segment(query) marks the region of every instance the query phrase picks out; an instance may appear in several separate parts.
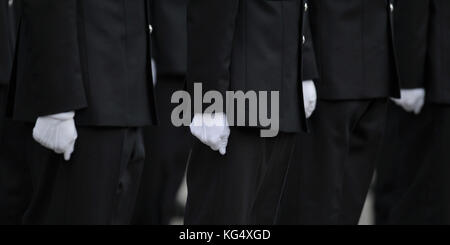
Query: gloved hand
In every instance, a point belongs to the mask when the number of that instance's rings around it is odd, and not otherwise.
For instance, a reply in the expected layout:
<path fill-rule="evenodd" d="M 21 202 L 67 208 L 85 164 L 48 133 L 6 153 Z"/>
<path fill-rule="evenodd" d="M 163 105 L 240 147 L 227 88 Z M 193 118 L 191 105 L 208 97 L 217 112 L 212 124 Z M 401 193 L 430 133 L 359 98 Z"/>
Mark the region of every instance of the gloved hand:
<path fill-rule="evenodd" d="M 311 80 L 306 80 L 308 81 L 303 81 L 302 85 L 303 87 L 303 95 L 305 110 L 306 118 L 310 118 L 315 110 L 316 109 L 317 101 L 317 93 L 315 85 L 313 81 Z"/>
<path fill-rule="evenodd" d="M 228 139 L 230 135 L 230 130 L 228 122 L 225 113 L 217 113 L 213 115 L 211 114 L 195 114 L 194 118 L 190 126 L 191 133 L 196 137 L 203 143 L 207 145 L 214 151 L 219 151 L 221 155 L 225 155 L 228 142 Z"/>
<path fill-rule="evenodd" d="M 426 92 L 424 88 L 418 88 L 416 89 L 402 89 L 401 92 L 401 98 L 399 99 L 392 99 L 397 105 L 401 107 L 408 112 L 412 112 L 419 115 L 425 103 L 425 100 Z"/>
<path fill-rule="evenodd" d="M 38 143 L 47 148 L 53 151 L 58 154 L 64 154 L 64 160 L 69 161 L 74 150 L 75 142 L 78 136 L 74 120 L 75 112 L 67 112 L 38 118 L 33 131 L 33 137 Z"/>

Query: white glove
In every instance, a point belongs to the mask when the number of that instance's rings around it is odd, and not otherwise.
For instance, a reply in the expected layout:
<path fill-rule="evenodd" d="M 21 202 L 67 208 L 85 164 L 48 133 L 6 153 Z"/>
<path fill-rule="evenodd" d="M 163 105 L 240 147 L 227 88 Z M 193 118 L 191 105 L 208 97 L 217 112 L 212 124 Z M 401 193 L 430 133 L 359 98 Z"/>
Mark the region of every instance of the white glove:
<path fill-rule="evenodd" d="M 401 107 L 408 112 L 412 112 L 419 115 L 425 103 L 425 100 L 426 92 L 424 88 L 418 88 L 416 89 L 402 89 L 401 92 L 401 98 L 399 99 L 392 99 L 397 105 Z"/>
<path fill-rule="evenodd" d="M 306 80 L 308 81 L 303 81 L 302 85 L 303 87 L 303 95 L 305 110 L 306 118 L 310 118 L 315 110 L 316 109 L 317 101 L 317 93 L 315 85 L 313 81 L 311 80 Z"/>
<path fill-rule="evenodd" d="M 230 135 L 230 130 L 228 122 L 225 113 L 217 113 L 213 115 L 211 114 L 195 114 L 194 118 L 190 126 L 191 133 L 196 137 L 203 143 L 207 145 L 214 151 L 219 151 L 221 155 L 225 155 L 229 137 Z"/>
<path fill-rule="evenodd" d="M 74 120 L 75 112 L 67 112 L 38 118 L 33 131 L 33 137 L 38 143 L 47 148 L 53 151 L 58 154 L 64 154 L 64 160 L 69 161 L 74 150 L 75 142 L 78 136 Z"/>

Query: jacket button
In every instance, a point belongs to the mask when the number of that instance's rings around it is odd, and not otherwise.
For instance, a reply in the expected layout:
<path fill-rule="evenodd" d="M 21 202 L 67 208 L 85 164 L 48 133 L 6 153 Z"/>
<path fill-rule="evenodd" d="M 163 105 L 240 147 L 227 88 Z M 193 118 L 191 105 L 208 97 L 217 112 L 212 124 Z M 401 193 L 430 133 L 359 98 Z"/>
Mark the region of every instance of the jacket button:
<path fill-rule="evenodd" d="M 151 35 L 153 31 L 153 29 L 152 25 L 149 25 L 149 30 Z"/>

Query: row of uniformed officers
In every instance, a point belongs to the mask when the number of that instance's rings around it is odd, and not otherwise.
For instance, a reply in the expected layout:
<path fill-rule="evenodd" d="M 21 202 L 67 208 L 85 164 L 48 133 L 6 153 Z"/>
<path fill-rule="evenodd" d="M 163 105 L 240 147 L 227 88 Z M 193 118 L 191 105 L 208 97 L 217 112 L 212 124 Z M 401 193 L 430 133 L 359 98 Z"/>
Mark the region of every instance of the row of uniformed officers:
<path fill-rule="evenodd" d="M 185 224 L 357 224 L 377 165 L 376 200 L 377 220 L 379 224 L 449 224 L 450 184 L 448 180 L 450 157 L 447 148 L 450 142 L 450 5 L 446 0 L 130 0 L 89 1 L 85 0 L 14 0 L 0 0 L 0 97 L 2 110 L 0 152 L 0 224 L 167 224 L 171 215 L 176 191 L 187 163 L 188 197 Z M 186 128 L 174 128 L 170 121 L 171 106 L 170 97 L 175 90 L 191 89 L 193 82 L 202 82 L 204 90 L 280 91 L 280 133 L 275 138 L 260 138 L 258 127 L 231 127 L 225 156 L 191 137 Z M 78 137 L 70 160 L 35 142 L 32 132 L 37 120 L 72 111 Z M 317 105 L 311 117 L 305 117 L 303 82 L 312 82 L 317 94 Z M 152 78 L 151 57 L 156 60 L 157 80 Z M 394 103 L 390 98 L 400 98 Z"/>

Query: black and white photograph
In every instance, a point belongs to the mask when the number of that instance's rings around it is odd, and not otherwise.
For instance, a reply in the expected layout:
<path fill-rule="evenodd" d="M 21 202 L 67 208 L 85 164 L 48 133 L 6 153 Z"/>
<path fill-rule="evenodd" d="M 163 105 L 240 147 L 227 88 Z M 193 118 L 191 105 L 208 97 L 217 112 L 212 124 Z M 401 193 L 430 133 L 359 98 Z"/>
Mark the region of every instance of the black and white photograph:
<path fill-rule="evenodd" d="M 306 226 L 450 226 L 450 1 L 446 0 L 0 0 L 0 228 L 64 226 L 165 227 L 172 231 L 173 241 L 194 240 L 210 243 L 228 240 L 275 240 L 277 231 L 301 229 Z"/>

